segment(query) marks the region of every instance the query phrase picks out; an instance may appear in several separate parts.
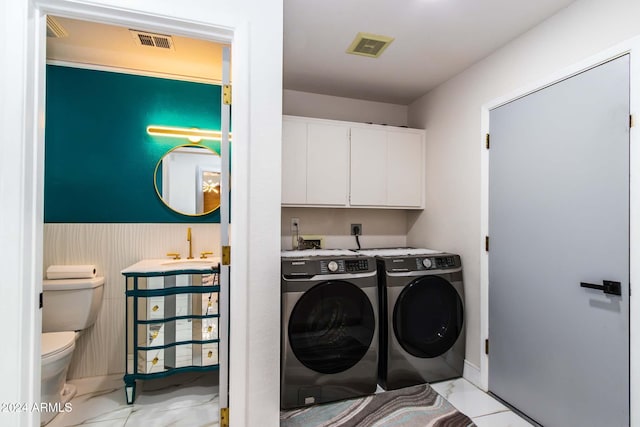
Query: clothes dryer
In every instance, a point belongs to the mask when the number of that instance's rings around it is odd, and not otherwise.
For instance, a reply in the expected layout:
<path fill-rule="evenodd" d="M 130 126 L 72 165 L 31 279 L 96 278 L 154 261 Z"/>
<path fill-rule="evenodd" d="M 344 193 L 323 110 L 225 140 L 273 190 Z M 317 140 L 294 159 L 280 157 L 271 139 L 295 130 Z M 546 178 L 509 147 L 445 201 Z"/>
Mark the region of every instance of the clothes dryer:
<path fill-rule="evenodd" d="M 426 249 L 401 249 L 362 250 L 358 253 L 376 257 L 378 269 L 380 308 L 380 347 L 379 380 L 381 386 L 388 390 L 396 389 L 422 383 L 436 382 L 462 376 L 464 364 L 465 350 L 464 295 L 461 260 L 458 255 Z"/>
<path fill-rule="evenodd" d="M 349 251 L 308 250 L 283 252 L 281 262 L 282 327 L 281 332 L 281 407 L 285 409 L 338 400 L 375 393 L 377 386 L 378 347 L 378 302 L 376 262 L 373 258 Z"/>

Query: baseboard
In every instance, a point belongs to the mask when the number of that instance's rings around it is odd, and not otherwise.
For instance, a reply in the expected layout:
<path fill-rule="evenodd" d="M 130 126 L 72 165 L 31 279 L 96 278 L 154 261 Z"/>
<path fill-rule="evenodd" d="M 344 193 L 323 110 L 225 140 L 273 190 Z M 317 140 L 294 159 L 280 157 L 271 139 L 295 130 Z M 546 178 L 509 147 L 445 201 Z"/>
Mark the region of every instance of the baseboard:
<path fill-rule="evenodd" d="M 480 370 L 477 366 L 465 359 L 464 364 L 463 376 L 466 380 L 470 382 L 482 390 Z"/>

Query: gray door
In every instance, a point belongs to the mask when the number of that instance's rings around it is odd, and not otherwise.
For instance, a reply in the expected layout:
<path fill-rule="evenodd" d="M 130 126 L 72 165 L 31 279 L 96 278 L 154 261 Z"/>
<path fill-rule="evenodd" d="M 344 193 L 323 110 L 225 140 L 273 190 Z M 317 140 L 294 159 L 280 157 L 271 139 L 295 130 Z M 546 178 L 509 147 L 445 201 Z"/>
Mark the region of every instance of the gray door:
<path fill-rule="evenodd" d="M 629 56 L 624 56 L 490 111 L 491 141 L 489 167 L 489 227 L 490 241 L 489 264 L 489 390 L 539 423 L 549 427 L 584 426 L 629 426 Z M 601 290 L 581 287 L 581 283 L 603 285 L 603 280 L 620 282 L 621 295 L 606 294 Z"/>

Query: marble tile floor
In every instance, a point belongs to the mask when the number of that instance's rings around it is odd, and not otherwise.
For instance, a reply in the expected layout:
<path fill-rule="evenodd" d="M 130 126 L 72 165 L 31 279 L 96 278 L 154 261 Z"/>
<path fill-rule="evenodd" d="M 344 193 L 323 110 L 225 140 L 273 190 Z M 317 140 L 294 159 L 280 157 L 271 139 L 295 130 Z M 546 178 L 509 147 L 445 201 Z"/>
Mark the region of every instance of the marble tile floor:
<path fill-rule="evenodd" d="M 218 372 L 178 375 L 161 380 L 143 382 L 139 381 L 136 399 L 134 405 L 127 405 L 121 375 L 91 379 L 86 379 L 70 382 L 78 387 L 77 395 L 72 399 L 72 412 L 59 414 L 47 427 L 68 427 L 72 426 L 95 427 L 163 427 L 174 426 L 197 427 L 218 427 Z M 470 417 L 478 427 L 531 427 L 532 425 L 495 399 L 463 378 L 432 384 L 433 389 L 450 402 L 456 409 Z"/>
<path fill-rule="evenodd" d="M 77 395 L 71 400 L 72 408 L 71 412 L 58 414 L 46 427 L 68 427 L 72 426 L 93 427 L 166 427 L 170 426 L 207 427 L 218 427 L 219 404 L 218 399 L 218 372 L 178 374 L 162 379 L 137 382 L 135 403 L 129 406 L 126 402 L 122 375 L 85 379 L 69 382 L 77 387 Z"/>
<path fill-rule="evenodd" d="M 431 384 L 432 388 L 452 404 L 457 409 L 468 416 L 479 427 L 533 427 L 530 423 L 512 411 L 500 402 L 471 383 L 463 378 Z"/>

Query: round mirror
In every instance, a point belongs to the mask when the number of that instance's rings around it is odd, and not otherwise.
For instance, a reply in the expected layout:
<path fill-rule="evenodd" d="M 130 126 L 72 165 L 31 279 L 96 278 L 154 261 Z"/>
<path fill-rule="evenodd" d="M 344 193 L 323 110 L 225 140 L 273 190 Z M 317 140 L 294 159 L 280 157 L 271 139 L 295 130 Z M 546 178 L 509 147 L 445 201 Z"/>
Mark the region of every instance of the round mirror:
<path fill-rule="evenodd" d="M 167 152 L 157 163 L 154 174 L 154 183 L 156 192 L 165 205 L 177 213 L 192 216 L 199 216 L 209 214 L 220 206 L 220 193 L 221 159 L 218 153 L 205 146 L 194 144 L 188 144 L 176 147 Z"/>

